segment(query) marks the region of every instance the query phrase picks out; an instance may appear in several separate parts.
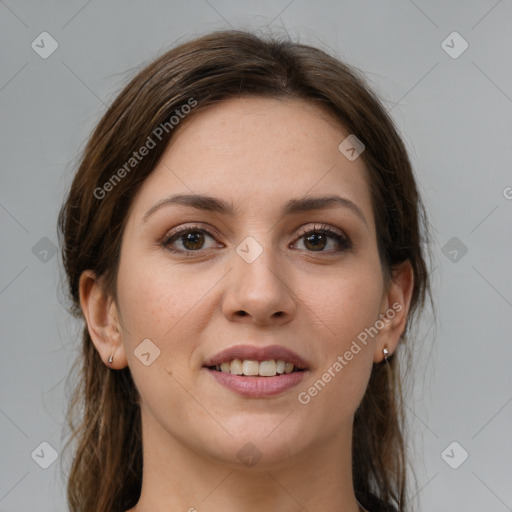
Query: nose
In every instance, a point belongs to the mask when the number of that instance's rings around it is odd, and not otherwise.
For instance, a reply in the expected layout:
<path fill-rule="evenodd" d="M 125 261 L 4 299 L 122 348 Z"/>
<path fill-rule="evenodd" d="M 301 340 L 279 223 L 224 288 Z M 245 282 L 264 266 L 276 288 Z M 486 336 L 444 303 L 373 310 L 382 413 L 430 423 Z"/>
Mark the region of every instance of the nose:
<path fill-rule="evenodd" d="M 248 262 L 237 253 L 233 253 L 232 270 L 227 274 L 226 289 L 222 306 L 223 313 L 230 321 L 262 326 L 273 325 L 283 325 L 291 321 L 294 316 L 297 307 L 296 298 L 290 278 L 290 272 L 286 272 L 285 263 L 269 250 L 265 248 L 259 256 L 252 262 Z"/>

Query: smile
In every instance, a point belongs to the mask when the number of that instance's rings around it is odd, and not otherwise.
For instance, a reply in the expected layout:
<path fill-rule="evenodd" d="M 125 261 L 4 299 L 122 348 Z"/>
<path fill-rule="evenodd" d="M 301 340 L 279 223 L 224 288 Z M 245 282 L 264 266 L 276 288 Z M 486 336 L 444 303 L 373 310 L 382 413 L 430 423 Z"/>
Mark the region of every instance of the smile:
<path fill-rule="evenodd" d="M 272 377 L 276 375 L 289 374 L 295 372 L 302 371 L 304 370 L 297 367 L 292 363 L 282 360 L 276 360 L 258 361 L 247 359 L 242 360 L 238 359 L 234 359 L 208 368 L 218 371 L 235 375 L 251 376 Z"/>

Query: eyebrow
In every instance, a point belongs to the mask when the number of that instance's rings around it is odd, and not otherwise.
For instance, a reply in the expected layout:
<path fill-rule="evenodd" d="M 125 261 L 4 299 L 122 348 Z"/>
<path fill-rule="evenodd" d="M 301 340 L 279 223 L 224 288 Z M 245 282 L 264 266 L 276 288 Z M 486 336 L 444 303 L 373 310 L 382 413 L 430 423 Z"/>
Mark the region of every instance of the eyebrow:
<path fill-rule="evenodd" d="M 234 215 L 234 208 L 232 204 L 220 199 L 211 196 L 198 194 L 177 194 L 165 198 L 159 201 L 146 211 L 143 217 L 144 222 L 154 213 L 163 207 L 170 205 L 181 205 L 205 211 L 209 211 L 232 216 Z M 327 209 L 333 207 L 343 207 L 348 209 L 358 216 L 365 224 L 368 228 L 368 223 L 361 209 L 352 201 L 346 198 L 336 195 L 326 195 L 328 196 L 298 198 L 289 200 L 284 207 L 282 211 L 282 216 L 292 215 L 310 211 Z"/>

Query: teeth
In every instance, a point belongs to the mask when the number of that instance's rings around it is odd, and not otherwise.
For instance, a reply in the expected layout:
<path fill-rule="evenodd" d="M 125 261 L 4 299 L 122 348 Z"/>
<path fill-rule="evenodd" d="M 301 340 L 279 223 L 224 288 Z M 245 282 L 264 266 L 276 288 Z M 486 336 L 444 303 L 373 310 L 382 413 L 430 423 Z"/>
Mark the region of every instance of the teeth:
<path fill-rule="evenodd" d="M 276 361 L 272 360 L 268 360 L 270 361 L 264 361 L 260 362 L 259 367 L 259 375 L 262 376 L 272 376 L 276 375 Z"/>
<path fill-rule="evenodd" d="M 274 376 L 277 374 L 290 373 L 295 369 L 294 364 L 283 360 L 269 360 L 260 362 L 252 360 L 242 360 L 236 359 L 230 362 L 224 362 L 220 365 L 216 365 L 216 370 L 226 373 L 231 373 L 236 375 L 255 376 L 263 376 L 267 377 Z"/>
<path fill-rule="evenodd" d="M 236 359 L 230 363 L 227 363 L 228 369 L 227 371 L 233 374 L 240 375 L 244 374 L 243 373 L 243 365 L 241 360 Z"/>
<path fill-rule="evenodd" d="M 259 371 L 259 363 L 256 361 L 248 360 L 244 360 L 242 366 L 243 375 L 249 376 L 253 376 L 258 375 Z"/>

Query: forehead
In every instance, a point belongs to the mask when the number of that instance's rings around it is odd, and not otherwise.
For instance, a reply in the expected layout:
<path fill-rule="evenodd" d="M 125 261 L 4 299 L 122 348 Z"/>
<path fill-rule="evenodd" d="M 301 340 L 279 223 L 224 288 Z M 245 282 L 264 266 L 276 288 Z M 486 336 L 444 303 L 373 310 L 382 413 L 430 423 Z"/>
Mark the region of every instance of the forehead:
<path fill-rule="evenodd" d="M 252 162 L 256 164 L 271 158 L 276 164 L 290 160 L 299 160 L 303 157 L 325 160 L 338 153 L 337 147 L 345 129 L 325 111 L 310 103 L 295 99 L 257 98 L 232 98 L 210 107 L 183 123 L 167 149 L 169 154 L 175 146 L 185 149 L 194 148 L 198 150 L 197 156 L 225 155 L 231 157 L 237 157 L 240 162 Z"/>
<path fill-rule="evenodd" d="M 351 162 L 339 151 L 338 146 L 350 134 L 324 110 L 302 100 L 254 98 L 237 98 L 221 102 L 183 121 L 154 170 L 145 181 L 133 206 L 140 216 L 141 211 L 151 207 L 154 202 L 171 193 L 195 193 L 221 197 L 233 204 L 235 211 L 240 212 L 251 205 L 263 215 L 270 212 L 275 204 L 278 209 L 291 198 L 338 193 L 358 204 L 367 218 L 371 219 L 371 206 L 365 165 L 361 157 Z"/>

